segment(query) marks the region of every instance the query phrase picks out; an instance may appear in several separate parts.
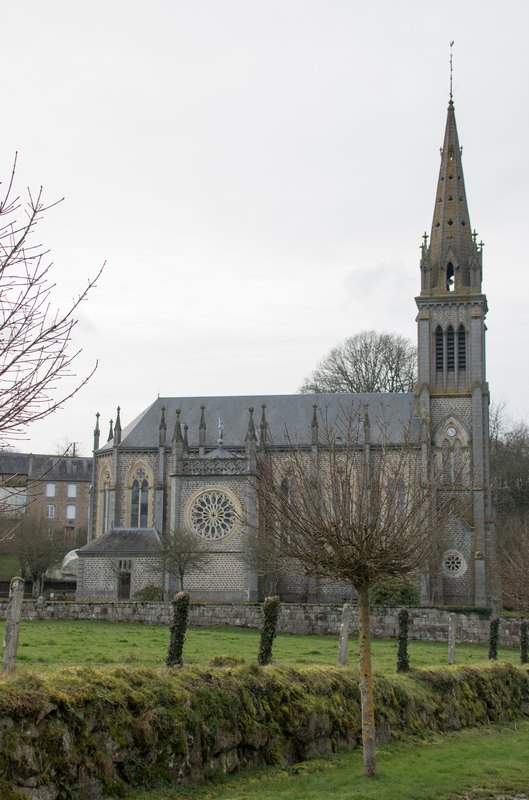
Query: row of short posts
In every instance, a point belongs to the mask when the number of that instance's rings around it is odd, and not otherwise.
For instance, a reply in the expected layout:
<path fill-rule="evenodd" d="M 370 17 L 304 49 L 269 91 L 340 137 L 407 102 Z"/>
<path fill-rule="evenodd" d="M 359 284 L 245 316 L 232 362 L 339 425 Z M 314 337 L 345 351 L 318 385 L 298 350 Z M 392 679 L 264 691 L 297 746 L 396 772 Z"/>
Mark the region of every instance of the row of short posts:
<path fill-rule="evenodd" d="M 15 668 L 24 590 L 24 582 L 22 578 L 16 577 L 11 580 L 6 616 L 2 670 L 4 674 L 13 672 Z M 170 629 L 170 640 L 166 665 L 171 666 L 180 666 L 184 663 L 182 656 L 188 622 L 190 599 L 188 592 L 179 592 L 173 599 L 173 617 Z M 271 662 L 273 641 L 276 635 L 280 604 L 280 597 L 274 596 L 265 598 L 263 606 L 263 620 L 258 657 L 258 664 L 265 665 Z M 408 644 L 408 633 L 409 613 L 407 609 L 401 609 L 398 614 L 398 631 L 397 672 L 405 672 L 409 670 Z M 344 603 L 342 610 L 337 664 L 342 666 L 346 664 L 348 644 L 353 610 L 351 603 Z M 457 614 L 451 613 L 448 618 L 448 664 L 456 664 L 456 656 Z M 492 660 L 497 660 L 500 618 L 495 616 L 490 622 L 489 648 L 488 657 Z M 528 662 L 529 631 L 527 621 L 522 621 L 520 628 L 520 660 L 523 665 Z"/>

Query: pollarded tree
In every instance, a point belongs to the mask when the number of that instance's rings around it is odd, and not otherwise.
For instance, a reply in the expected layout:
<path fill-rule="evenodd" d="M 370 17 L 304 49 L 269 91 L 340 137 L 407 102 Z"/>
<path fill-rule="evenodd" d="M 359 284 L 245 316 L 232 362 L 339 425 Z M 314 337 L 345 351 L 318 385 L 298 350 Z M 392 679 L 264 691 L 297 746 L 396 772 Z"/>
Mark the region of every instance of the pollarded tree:
<path fill-rule="evenodd" d="M 416 347 L 410 340 L 401 336 L 369 330 L 358 333 L 331 350 L 326 357 L 321 360 L 317 367 L 304 381 L 299 390 L 303 393 L 346 393 L 401 392 L 412 392 L 416 376 Z"/>
<path fill-rule="evenodd" d="M 262 456 L 253 483 L 258 500 L 259 512 L 285 558 L 307 576 L 337 580 L 355 588 L 358 604 L 360 636 L 360 684 L 365 775 L 372 776 L 376 773 L 374 702 L 370 637 L 369 591 L 386 578 L 399 578 L 416 574 L 436 549 L 449 514 L 460 511 L 461 497 L 444 483 L 433 462 L 420 449 L 412 422 L 404 420 L 396 433 L 394 423 L 390 442 L 386 425 L 379 423 L 373 437 L 368 418 L 344 412 L 342 419 L 332 424 L 320 424 L 320 442 L 315 451 L 292 447 L 286 469 L 288 476 L 288 492 L 280 469 L 284 468 L 270 456 Z M 461 489 L 459 477 L 456 485 Z"/>
<path fill-rule="evenodd" d="M 34 196 L 28 189 L 28 199 L 24 202 L 14 191 L 16 160 L 4 194 L 0 198 L 0 447 L 23 434 L 29 424 L 46 417 L 59 408 L 85 384 L 91 374 L 79 380 L 75 387 L 57 395 L 57 384 L 64 378 L 72 376 L 72 365 L 79 351 L 72 350 L 72 337 L 76 322 L 75 314 L 100 275 L 101 269 L 93 280 L 89 280 L 85 289 L 63 310 L 53 309 L 52 300 L 53 285 L 50 274 L 51 264 L 47 261 L 48 253 L 42 246 L 34 241 L 36 230 L 44 215 L 54 204 L 44 203 L 42 188 Z"/>

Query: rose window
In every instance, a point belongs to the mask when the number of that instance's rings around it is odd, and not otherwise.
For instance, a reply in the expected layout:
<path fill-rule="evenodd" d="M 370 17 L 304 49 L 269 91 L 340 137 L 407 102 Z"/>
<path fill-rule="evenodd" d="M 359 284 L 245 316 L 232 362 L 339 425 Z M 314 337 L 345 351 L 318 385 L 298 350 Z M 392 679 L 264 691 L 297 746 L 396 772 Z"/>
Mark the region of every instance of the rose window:
<path fill-rule="evenodd" d="M 464 574 L 467 569 L 467 564 L 462 554 L 458 551 L 454 550 L 450 550 L 445 553 L 443 560 L 443 568 L 446 575 L 451 576 L 456 576 Z"/>
<path fill-rule="evenodd" d="M 194 529 L 197 533 L 207 539 L 219 539 L 229 534 L 232 530 L 236 520 L 236 512 L 233 502 L 223 491 L 208 491 L 199 495 L 194 501 L 190 511 L 191 522 Z"/>

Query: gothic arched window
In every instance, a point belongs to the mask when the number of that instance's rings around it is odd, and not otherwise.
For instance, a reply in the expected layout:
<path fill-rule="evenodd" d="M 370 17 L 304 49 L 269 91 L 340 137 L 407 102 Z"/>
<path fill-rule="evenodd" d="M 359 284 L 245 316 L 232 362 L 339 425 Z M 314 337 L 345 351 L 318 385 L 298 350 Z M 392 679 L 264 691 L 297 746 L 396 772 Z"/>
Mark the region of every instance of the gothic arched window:
<path fill-rule="evenodd" d="M 448 262 L 446 269 L 446 288 L 449 292 L 454 290 L 454 286 L 455 278 L 454 268 L 452 262 Z"/>
<path fill-rule="evenodd" d="M 457 331 L 457 348 L 458 366 L 458 370 L 466 370 L 466 331 L 464 326 L 460 324 Z"/>
<path fill-rule="evenodd" d="M 148 482 L 145 476 L 145 472 L 142 468 L 138 468 L 135 473 L 132 484 L 131 505 L 131 519 L 130 524 L 132 528 L 142 528 L 147 527 L 148 517 Z"/>
<path fill-rule="evenodd" d="M 455 342 L 454 329 L 452 325 L 448 325 L 446 333 L 446 341 L 447 371 L 454 371 L 455 367 Z"/>
<path fill-rule="evenodd" d="M 435 330 L 435 355 L 436 371 L 441 372 L 444 370 L 444 340 L 443 331 L 440 325 L 438 325 Z"/>

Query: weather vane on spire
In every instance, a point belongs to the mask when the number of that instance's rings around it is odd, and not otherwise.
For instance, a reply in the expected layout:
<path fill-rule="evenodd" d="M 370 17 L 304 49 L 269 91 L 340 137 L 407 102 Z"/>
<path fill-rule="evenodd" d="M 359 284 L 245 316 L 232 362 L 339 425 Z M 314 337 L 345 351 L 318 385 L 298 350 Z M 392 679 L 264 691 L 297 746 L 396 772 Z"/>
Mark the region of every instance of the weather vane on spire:
<path fill-rule="evenodd" d="M 453 97 L 453 65 L 452 61 L 453 57 L 453 49 L 454 41 L 453 39 L 450 43 L 450 101 L 452 101 Z"/>

